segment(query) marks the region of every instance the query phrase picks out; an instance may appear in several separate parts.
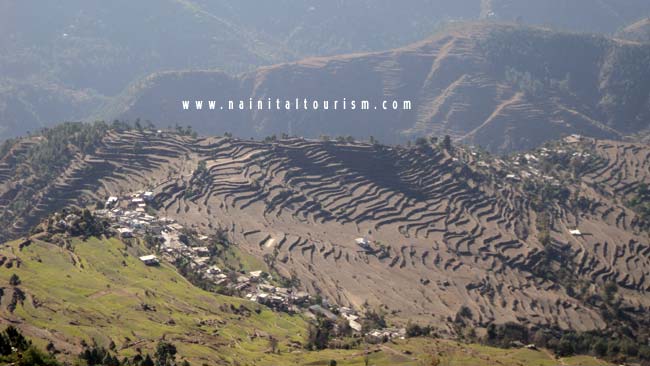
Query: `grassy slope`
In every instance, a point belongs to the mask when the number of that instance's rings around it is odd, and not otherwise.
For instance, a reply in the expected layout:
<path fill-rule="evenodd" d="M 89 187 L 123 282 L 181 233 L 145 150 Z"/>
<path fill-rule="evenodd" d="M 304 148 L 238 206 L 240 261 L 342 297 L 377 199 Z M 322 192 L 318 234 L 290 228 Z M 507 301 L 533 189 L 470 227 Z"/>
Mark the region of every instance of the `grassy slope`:
<path fill-rule="evenodd" d="M 248 340 L 256 330 L 273 334 L 281 340 L 292 338 L 301 341 L 306 325 L 302 318 L 273 313 L 267 310 L 246 317 L 221 310 L 222 304 L 238 306 L 244 304 L 251 309 L 255 307 L 252 303 L 239 299 L 210 294 L 192 286 L 168 264 L 157 267 L 145 267 L 135 256 L 137 248 L 130 248 L 127 252 L 121 241 L 91 239 L 86 242 L 75 241 L 73 253 L 50 244 L 37 242 L 19 251 L 16 244 L 3 248 L 0 252 L 10 258 L 15 254 L 24 261 L 20 268 L 0 268 L 0 282 L 7 284 L 12 273 L 18 274 L 22 282 L 20 286 L 27 294 L 27 299 L 12 315 L 3 307 L 1 314 L 5 319 L 22 319 L 36 327 L 50 330 L 62 343 L 78 344 L 76 338 L 95 339 L 100 345 L 107 345 L 112 339 L 124 355 L 132 355 L 136 347 L 129 347 L 125 338 L 145 341 L 136 346 L 144 349 L 151 348 L 161 336 L 178 344 L 180 354 L 195 360 L 203 358 L 214 360 L 216 347 L 226 349 L 220 355 L 227 356 L 240 348 L 252 351 L 241 354 L 262 353 L 267 346 L 265 339 Z M 157 311 L 143 311 L 139 309 L 142 302 L 154 307 Z M 32 297 L 41 305 L 33 306 Z M 204 321 L 209 325 L 200 326 L 199 321 Z M 175 324 L 168 325 L 170 318 Z"/>
<path fill-rule="evenodd" d="M 52 339 L 57 347 L 77 353 L 80 339 L 106 346 L 113 340 L 124 357 L 134 355 L 137 347 L 150 351 L 162 336 L 178 345 L 179 354 L 195 364 L 223 362 L 262 365 L 326 365 L 331 358 L 337 360 L 339 365 L 364 365 L 364 350 L 327 350 L 316 352 L 290 351 L 286 345 L 289 340 L 303 341 L 307 323 L 300 317 L 271 312 L 262 308 L 260 314 L 253 312 L 247 317 L 223 310 L 222 304 L 238 306 L 243 303 L 252 310 L 256 305 L 244 300 L 207 293 L 191 285 L 168 264 L 157 267 L 146 267 L 135 257 L 143 253 L 142 248 L 126 246 L 117 239 L 99 240 L 94 238 L 84 242 L 75 239 L 72 252 L 38 240 L 19 251 L 17 241 L 0 248 L 0 254 L 10 258 L 19 257 L 22 262 L 19 268 L 0 266 L 0 283 L 5 289 L 5 295 L 1 301 L 0 322 L 21 321 L 20 327 L 41 346 Z M 474 345 L 465 345 L 450 341 L 423 339 L 410 339 L 371 348 L 370 365 L 427 365 L 433 355 L 443 354 L 443 360 L 454 359 L 442 364 L 469 365 L 481 361 L 499 361 L 503 365 L 557 365 L 546 353 L 526 350 L 504 350 Z M 26 300 L 11 314 L 6 307 L 12 291 L 7 281 L 14 272 L 21 278 L 20 288 L 26 293 Z M 280 356 L 267 354 L 268 343 L 265 334 L 271 334 L 279 339 Z M 598 365 L 604 364 L 589 358 L 566 359 L 567 364 Z M 156 311 L 139 310 L 142 302 L 155 307 Z M 250 337 L 257 332 L 262 337 Z"/>

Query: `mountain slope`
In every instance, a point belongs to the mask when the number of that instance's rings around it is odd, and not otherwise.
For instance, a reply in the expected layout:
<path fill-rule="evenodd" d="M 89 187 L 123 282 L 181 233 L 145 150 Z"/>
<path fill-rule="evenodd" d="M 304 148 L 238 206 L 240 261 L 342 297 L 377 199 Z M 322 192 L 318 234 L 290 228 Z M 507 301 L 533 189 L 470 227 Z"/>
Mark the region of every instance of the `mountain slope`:
<path fill-rule="evenodd" d="M 53 3 L 3 2 L 0 7 L 0 68 L 2 75 L 1 89 L 12 89 L 25 96 L 19 103 L 7 97 L 6 104 L 0 102 L 0 116 L 4 130 L 0 130 L 0 139 L 24 134 L 27 130 L 69 120 L 93 119 L 102 109 L 104 100 L 113 98 L 129 84 L 151 73 L 172 70 L 220 69 L 230 73 L 248 71 L 256 67 L 308 57 L 383 50 L 402 46 L 429 36 L 443 25 L 460 20 L 516 21 L 568 30 L 610 34 L 642 16 L 650 16 L 650 5 L 644 0 L 615 1 L 565 0 L 544 1 L 480 0 L 414 0 L 399 4 L 386 0 L 343 1 L 285 0 L 270 3 L 192 0 L 139 1 L 90 1 L 66 0 Z M 77 98 L 69 98 L 71 94 L 97 96 L 93 103 L 78 103 Z M 32 90 L 43 85 L 51 86 L 37 94 Z M 51 104 L 45 100 L 65 102 Z"/>
<path fill-rule="evenodd" d="M 328 349 L 320 351 L 304 351 L 291 346 L 304 340 L 306 322 L 300 317 L 276 313 L 249 301 L 209 293 L 193 287 L 168 264 L 162 263 L 160 267 L 147 267 L 134 256 L 146 252 L 137 242 L 127 245 L 115 239 L 72 240 L 68 249 L 33 238 L 26 246 L 23 241 L 4 243 L 0 251 L 3 265 L 0 269 L 0 283 L 3 293 L 0 303 L 0 325 L 11 324 L 42 348 L 51 341 L 60 361 L 74 362 L 82 347 L 82 342 L 108 348 L 113 341 L 118 359 L 131 358 L 137 354 L 152 354 L 158 341 L 163 338 L 177 347 L 177 361 L 189 360 L 191 364 L 232 365 L 240 364 L 279 365 L 326 364 L 335 359 L 339 365 L 362 365 L 369 351 L 369 361 L 376 365 L 418 365 L 430 361 L 434 355 L 443 360 L 466 360 L 470 362 L 494 360 L 505 366 L 530 365 L 554 365 L 554 359 L 542 350 L 515 349 L 507 350 L 451 341 L 422 338 L 395 341 L 381 345 L 366 345 L 365 349 Z M 583 356 L 566 358 L 570 362 L 580 362 L 585 365 L 604 366 L 610 363 Z M 267 350 L 269 335 L 277 338 L 280 352 L 274 355 Z M 18 284 L 9 284 L 9 277 L 15 274 L 20 279 Z"/>
<path fill-rule="evenodd" d="M 22 135 L 34 126 L 42 127 L 65 121 L 87 119 L 102 107 L 102 99 L 114 97 L 131 83 L 153 72 L 182 69 L 218 69 L 236 73 L 250 70 L 255 67 L 316 55 L 325 55 L 362 50 L 366 51 L 395 47 L 425 37 L 445 19 L 463 17 L 463 6 L 449 0 L 415 1 L 408 6 L 400 6 L 402 13 L 413 20 L 407 27 L 394 16 L 394 2 L 348 2 L 287 1 L 272 3 L 186 0 L 144 1 L 90 1 L 66 0 L 54 3 L 38 4 L 19 2 L 3 2 L 0 6 L 0 67 L 2 73 L 1 89 L 8 88 L 23 96 L 23 103 L 3 98 L 6 103 L 0 103 L 0 125 L 7 127 L 0 131 L 0 139 Z M 66 96 L 74 91 L 79 94 L 98 95 L 96 103 L 80 104 Z M 42 85 L 50 85 L 47 89 L 34 93 L 33 89 Z M 47 100 L 67 101 L 61 105 L 53 104 Z M 477 9 L 479 0 L 473 0 L 472 8 Z"/>
<path fill-rule="evenodd" d="M 17 141 L 5 158 L 1 197 L 5 200 L 2 218 L 6 236 L 24 232 L 50 212 L 68 204 L 90 205 L 112 195 L 147 189 L 154 191 L 159 215 L 173 218 L 207 236 L 222 227 L 243 250 L 259 258 L 273 257 L 277 271 L 287 277 L 297 275 L 303 288 L 345 306 L 382 305 L 396 322 L 410 320 L 433 324 L 443 333 L 455 333 L 453 319 L 463 306 L 471 309 L 470 323 L 477 327 L 512 321 L 535 327 L 593 330 L 647 322 L 643 314 L 648 305 L 649 251 L 645 239 L 649 217 L 643 210 L 642 184 L 650 182 L 648 146 L 640 144 L 588 140 L 559 144 L 508 161 L 459 148 L 449 149 L 421 142 L 414 149 L 351 142 L 323 142 L 293 138 L 274 142 L 259 142 L 225 138 L 198 139 L 167 133 L 110 131 L 91 149 L 70 159 L 68 168 L 30 197 L 22 195 L 31 188 L 15 179 L 14 169 L 23 170 L 19 157 L 43 141 Z M 603 295 L 607 284 L 616 283 L 620 304 Z M 359 237 L 367 237 L 371 244 L 367 247 L 354 243 Z M 623 319 L 611 314 L 621 310 Z M 626 202 L 642 202 L 636 207 Z M 23 197 L 19 203 L 10 197 Z"/>
<path fill-rule="evenodd" d="M 650 47 L 629 44 L 600 37 L 552 32 L 547 30 L 506 25 L 478 24 L 453 27 L 433 38 L 404 48 L 386 52 L 313 59 L 267 67 L 235 77 L 214 71 L 165 73 L 152 76 L 133 88 L 123 104 L 115 108 L 120 118 L 154 120 L 164 127 L 183 120 L 205 135 L 230 131 L 237 135 L 262 137 L 285 132 L 309 137 L 347 135 L 364 138 L 373 135 L 381 141 L 402 142 L 419 136 L 448 134 L 468 144 L 477 144 L 495 152 L 529 149 L 565 134 L 576 133 L 597 137 L 619 138 L 647 127 L 650 98 L 650 71 L 643 67 L 650 59 Z M 370 110 L 284 110 L 284 100 L 292 101 L 296 98 L 322 101 L 370 100 Z M 382 100 L 411 100 L 413 110 L 382 110 Z M 281 100 L 282 110 L 257 110 L 256 101 Z M 182 110 L 182 100 L 205 100 L 205 110 Z M 254 110 L 228 110 L 228 101 L 233 101 L 236 107 L 241 99 L 247 104 L 252 97 Z M 206 110 L 209 100 L 217 101 L 216 110 Z"/>
<path fill-rule="evenodd" d="M 650 4 L 643 0 L 628 0 L 624 1 L 610 0 L 549 0 L 545 1 L 523 0 L 487 0 L 482 2 L 481 17 L 486 18 L 494 18 L 503 21 L 517 21 L 526 24 L 533 24 L 580 32 L 611 34 L 626 25 L 644 15 L 650 15 Z"/>
<path fill-rule="evenodd" d="M 52 342 L 57 349 L 72 358 L 81 352 L 80 340 L 106 347 L 113 341 L 122 356 L 134 356 L 137 348 L 151 353 L 161 336 L 177 345 L 179 353 L 194 363 L 211 363 L 238 360 L 245 363 L 251 362 L 250 356 L 260 357 L 268 346 L 264 339 L 248 336 L 262 332 L 277 337 L 283 345 L 289 340 L 301 341 L 306 329 L 306 323 L 301 318 L 272 313 L 266 308 L 259 314 L 253 311 L 257 304 L 233 298 L 211 294 L 194 287 L 178 274 L 172 266 L 164 263 L 158 267 L 147 267 L 136 258 L 146 253 L 140 245 L 127 245 L 116 239 L 101 239 L 92 238 L 87 241 L 72 239 L 69 250 L 34 238 L 27 246 L 16 242 L 3 246 L 0 253 L 4 266 L 0 270 L 3 292 L 0 311 L 0 323 L 17 325 L 27 335 L 45 343 Z M 20 277 L 19 286 L 6 286 L 12 273 Z M 234 352 L 233 345 L 244 348 L 249 352 Z M 242 305 L 247 311 L 234 311 Z"/>
<path fill-rule="evenodd" d="M 628 40 L 637 42 L 648 43 L 650 42 L 650 18 L 645 18 L 634 23 L 617 32 L 617 37 Z"/>

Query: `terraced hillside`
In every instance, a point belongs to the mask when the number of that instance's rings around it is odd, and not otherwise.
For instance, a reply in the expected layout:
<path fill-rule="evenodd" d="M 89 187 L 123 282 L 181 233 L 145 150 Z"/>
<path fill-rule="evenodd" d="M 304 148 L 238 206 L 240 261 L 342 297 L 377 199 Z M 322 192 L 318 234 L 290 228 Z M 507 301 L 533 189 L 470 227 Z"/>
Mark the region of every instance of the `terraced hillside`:
<path fill-rule="evenodd" d="M 153 189 L 160 216 L 169 216 L 205 235 L 226 227 L 232 240 L 288 277 L 296 275 L 304 289 L 341 304 L 360 307 L 366 303 L 384 308 L 391 318 L 435 324 L 443 332 L 454 333 L 453 321 L 459 312 L 468 318 L 464 322 L 480 326 L 511 321 L 534 325 L 583 330 L 603 328 L 614 321 L 609 312 L 616 308 L 641 325 L 649 305 L 650 248 L 647 241 L 647 220 L 640 205 L 628 204 L 635 199 L 643 202 L 642 183 L 648 183 L 650 149 L 646 145 L 580 138 L 505 160 L 460 147 L 446 147 L 421 141 L 413 148 L 393 147 L 356 142 L 317 141 L 294 138 L 263 142 L 225 138 L 193 138 L 170 133 L 109 131 L 92 153 L 77 156 L 64 171 L 28 203 L 20 218 L 10 216 L 11 196 L 22 189 L 11 173 L 20 167 L 8 162 L 28 142 L 17 142 L 5 157 L 2 178 L 3 220 L 13 222 L 5 236 L 21 234 L 51 210 L 69 204 L 90 204 L 115 193 Z M 605 291 L 612 282 L 618 303 Z M 368 244 L 356 244 L 357 238 L 367 238 Z"/>
<path fill-rule="evenodd" d="M 384 52 L 311 59 L 268 67 L 237 76 L 211 71 L 170 72 L 153 75 L 132 88 L 123 105 L 115 107 L 116 115 L 127 120 L 148 119 L 167 126 L 183 120 L 200 132 L 209 135 L 231 132 L 238 136 L 262 137 L 284 133 L 309 137 L 349 135 L 364 139 L 371 135 L 383 142 L 402 143 L 414 137 L 447 134 L 465 143 L 479 145 L 493 152 L 506 152 L 533 148 L 565 134 L 578 133 L 594 137 L 616 139 L 647 129 L 650 72 L 644 67 L 650 60 L 650 46 L 597 36 L 558 32 L 521 26 L 479 23 L 453 26 L 427 40 L 402 48 Z M 317 110 L 284 110 L 284 101 L 293 101 L 297 98 L 320 101 L 321 108 Z M 369 110 L 333 110 L 333 102 L 344 99 L 370 102 Z M 412 109 L 382 110 L 383 100 L 412 101 Z M 281 110 L 257 110 L 256 101 L 281 100 Z M 183 110 L 181 101 L 203 100 L 206 106 L 201 110 Z M 255 110 L 229 110 L 228 101 L 248 103 L 252 99 Z M 209 110 L 208 101 L 216 101 L 215 110 Z M 323 110 L 324 101 L 330 101 L 330 110 Z"/>
<path fill-rule="evenodd" d="M 153 354 L 156 344 L 162 339 L 173 344 L 178 352 L 176 359 L 179 363 L 187 359 L 191 364 L 228 365 L 285 365 L 326 364 L 335 359 L 339 365 L 363 365 L 366 358 L 374 365 L 418 365 L 431 362 L 433 357 L 451 364 L 464 364 L 485 361 L 493 361 L 508 366 L 535 365 L 555 365 L 555 359 L 545 350 L 512 349 L 508 350 L 428 338 L 414 338 L 354 349 L 329 349 L 318 351 L 309 351 L 299 348 L 307 333 L 307 323 L 302 317 L 276 313 L 249 301 L 209 293 L 194 287 L 178 274 L 171 265 L 163 263 L 160 267 L 147 267 L 135 257 L 147 251 L 136 242 L 126 244 L 116 239 L 73 239 L 67 249 L 33 237 L 30 242 L 20 241 L 4 243 L 0 249 L 0 284 L 2 291 L 0 302 L 0 326 L 13 325 L 43 350 L 50 342 L 59 361 L 74 363 L 85 344 L 110 349 L 112 354 L 131 360 L 137 355 Z M 609 363 L 588 356 L 576 356 L 563 359 L 568 364 L 605 366 Z M 268 351 L 270 337 L 277 339 L 277 354 Z M 9 282 L 12 275 L 18 276 L 18 282 Z"/>

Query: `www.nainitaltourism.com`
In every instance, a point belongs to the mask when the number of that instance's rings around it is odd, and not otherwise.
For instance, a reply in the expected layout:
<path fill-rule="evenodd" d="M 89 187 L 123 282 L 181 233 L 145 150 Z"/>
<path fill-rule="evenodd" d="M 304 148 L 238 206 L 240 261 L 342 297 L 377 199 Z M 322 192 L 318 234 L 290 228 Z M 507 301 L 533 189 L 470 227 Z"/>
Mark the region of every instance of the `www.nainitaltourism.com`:
<path fill-rule="evenodd" d="M 410 100 L 383 100 L 378 103 L 372 103 L 368 100 L 357 100 L 344 98 L 340 100 L 321 100 L 302 98 L 295 98 L 295 100 L 286 100 L 268 98 L 264 100 L 254 100 L 251 98 L 247 100 L 229 100 L 223 104 L 219 104 L 213 100 L 185 100 L 181 101 L 182 109 L 187 111 L 194 110 L 198 111 L 203 110 L 239 110 L 243 111 L 248 110 L 257 110 L 302 111 L 308 110 L 312 111 L 321 110 L 385 110 L 412 110 L 412 104 Z"/>

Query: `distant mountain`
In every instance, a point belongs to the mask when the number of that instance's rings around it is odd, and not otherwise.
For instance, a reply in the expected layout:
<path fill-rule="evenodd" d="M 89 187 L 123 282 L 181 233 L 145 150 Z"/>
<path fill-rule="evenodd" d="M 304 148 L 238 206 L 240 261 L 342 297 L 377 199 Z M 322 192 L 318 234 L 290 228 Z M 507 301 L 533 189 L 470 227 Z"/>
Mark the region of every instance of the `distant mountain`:
<path fill-rule="evenodd" d="M 644 0 L 599 0 L 552 0 L 548 1 L 508 0 L 413 0 L 396 2 L 388 0 L 331 1 L 303 0 L 254 1 L 200 0 L 128 1 L 65 0 L 45 3 L 6 1 L 0 4 L 0 89 L 13 91 L 13 96 L 0 98 L 0 140 L 65 120 L 91 119 L 104 116 L 105 102 L 120 93 L 131 83 L 152 73 L 173 70 L 218 69 L 230 73 L 250 71 L 257 67 L 313 56 L 329 56 L 342 53 L 379 51 L 402 46 L 428 37 L 445 24 L 460 20 L 516 21 L 578 31 L 612 33 L 642 16 L 650 16 L 650 3 Z"/>
<path fill-rule="evenodd" d="M 383 142 L 399 143 L 422 136 L 447 134 L 468 144 L 477 144 L 497 153 L 527 149 L 565 134 L 577 133 L 598 137 L 618 138 L 645 129 L 650 119 L 650 71 L 646 66 L 650 61 L 650 47 L 630 44 L 600 36 L 556 32 L 544 29 L 486 23 L 456 25 L 428 40 L 392 51 L 311 59 L 263 68 L 237 76 L 210 71 L 167 72 L 154 75 L 137 84 L 113 111 L 114 116 L 131 120 L 139 118 L 157 121 L 160 125 L 189 124 L 201 133 L 210 134 L 232 132 L 236 135 L 261 137 L 284 133 L 310 137 L 348 135 L 364 139 L 371 135 Z M 331 101 L 344 98 L 360 100 L 367 99 L 376 104 L 385 99 L 412 100 L 413 110 L 387 111 L 382 110 L 356 111 L 275 111 L 183 110 L 181 100 L 215 100 L 223 107 L 230 100 L 259 101 L 269 98 L 293 101 L 296 97 Z"/>
<path fill-rule="evenodd" d="M 345 2 L 298 1 L 258 2 L 155 0 L 131 1 L 66 0 L 49 3 L 5 2 L 0 3 L 0 88 L 14 90 L 23 96 L 20 101 L 5 98 L 0 105 L 0 139 L 23 134 L 28 130 L 67 120 L 78 120 L 88 117 L 102 105 L 102 99 L 116 95 L 134 80 L 162 70 L 192 69 L 218 69 L 236 73 L 250 70 L 256 67 L 313 55 L 330 55 L 344 52 L 377 50 L 395 47 L 421 39 L 430 34 L 445 20 L 459 18 L 470 12 L 466 8 L 477 9 L 479 0 L 473 0 L 464 5 L 456 5 L 457 1 L 445 0 L 429 1 L 419 0 L 397 6 L 394 2 L 385 0 Z M 99 96 L 91 103 L 81 105 L 67 96 L 69 91 Z M 44 84 L 53 86 L 36 94 L 32 92 L 33 87 Z M 59 106 L 45 101 L 68 101 Z M 25 85 L 27 79 L 33 86 Z"/>
<path fill-rule="evenodd" d="M 650 2 L 643 0 L 548 0 L 541 1 L 532 0 L 487 0 L 482 2 L 481 17 L 487 19 L 496 19 L 502 21 L 515 21 L 527 24 L 541 25 L 571 31 L 610 34 L 616 31 L 641 17 L 650 15 Z"/>
<path fill-rule="evenodd" d="M 646 18 L 629 25 L 620 31 L 615 35 L 619 38 L 637 42 L 648 43 L 650 42 L 650 18 Z"/>

